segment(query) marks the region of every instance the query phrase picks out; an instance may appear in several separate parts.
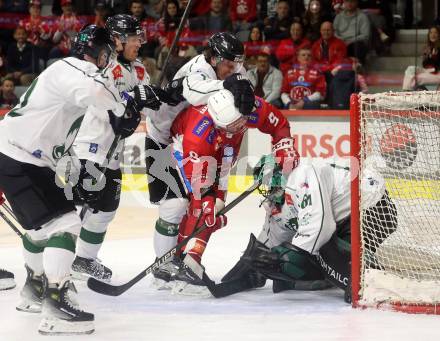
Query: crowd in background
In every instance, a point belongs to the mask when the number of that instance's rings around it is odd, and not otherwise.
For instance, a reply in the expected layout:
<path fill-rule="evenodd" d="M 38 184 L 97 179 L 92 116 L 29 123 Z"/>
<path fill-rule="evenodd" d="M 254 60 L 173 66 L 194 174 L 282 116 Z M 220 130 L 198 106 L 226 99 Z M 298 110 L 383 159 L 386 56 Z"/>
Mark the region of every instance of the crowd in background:
<path fill-rule="evenodd" d="M 254 85 L 256 94 L 281 108 L 302 109 L 330 108 L 341 109 L 348 108 L 350 94 L 356 91 L 366 91 L 367 87 L 361 71 L 369 53 L 387 54 L 395 33 L 390 1 L 370 0 L 194 0 L 193 6 L 166 73 L 166 78 L 170 79 L 180 66 L 202 51 L 209 36 L 218 31 L 231 31 L 245 44 L 245 66 L 249 78 Z M 20 19 L 14 28 L 1 30 L 0 59 L 1 92 L 0 101 L 4 107 L 11 107 L 19 101 L 14 96 L 14 86 L 29 86 L 37 75 L 46 67 L 58 59 L 68 56 L 72 39 L 81 27 L 88 22 L 103 26 L 107 17 L 116 13 L 128 13 L 138 18 L 145 31 L 147 42 L 140 50 L 140 56 L 153 82 L 157 81 L 188 0 L 90 0 L 52 0 L 49 15 L 41 16 L 42 0 L 0 0 L 0 12 L 20 14 Z"/>

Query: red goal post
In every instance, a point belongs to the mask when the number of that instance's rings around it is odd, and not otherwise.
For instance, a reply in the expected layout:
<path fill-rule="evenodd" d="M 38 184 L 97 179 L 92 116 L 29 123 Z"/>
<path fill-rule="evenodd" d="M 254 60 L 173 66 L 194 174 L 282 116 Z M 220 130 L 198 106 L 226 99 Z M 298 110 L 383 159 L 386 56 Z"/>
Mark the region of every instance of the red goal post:
<path fill-rule="evenodd" d="M 352 208 L 351 223 L 352 263 L 352 307 L 368 307 L 412 313 L 440 314 L 440 92 L 390 92 L 378 94 L 355 94 L 351 97 L 350 120 L 350 131 L 352 167 L 358 174 L 352 174 L 351 201 Z M 384 178 L 386 190 L 389 195 L 389 204 L 395 209 L 391 215 L 387 213 L 375 217 L 376 222 L 374 229 L 370 226 L 371 218 L 362 207 L 363 200 L 360 180 L 366 167 L 372 169 Z M 387 229 L 391 221 L 395 224 L 393 229 Z"/>

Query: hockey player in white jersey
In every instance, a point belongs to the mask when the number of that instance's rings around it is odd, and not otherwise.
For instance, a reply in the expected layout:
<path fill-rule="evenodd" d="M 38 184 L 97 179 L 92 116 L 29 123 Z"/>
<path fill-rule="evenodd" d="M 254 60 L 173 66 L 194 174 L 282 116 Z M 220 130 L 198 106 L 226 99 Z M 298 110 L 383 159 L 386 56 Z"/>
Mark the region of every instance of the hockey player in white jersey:
<path fill-rule="evenodd" d="M 234 95 L 235 106 L 244 114 L 250 114 L 254 105 L 254 96 L 251 83 L 241 75 L 246 71 L 242 68 L 244 56 L 244 48 L 242 43 L 230 33 L 223 32 L 214 34 L 208 41 L 207 49 L 201 54 L 195 57 L 178 70 L 173 80 L 164 88 L 168 93 L 181 103 L 174 107 L 164 104 L 158 112 L 150 111 L 147 117 L 146 160 L 146 170 L 148 177 L 150 202 L 159 204 L 159 218 L 155 223 L 154 246 L 157 257 L 161 256 L 176 244 L 179 224 L 186 211 L 188 201 L 173 160 L 169 146 L 171 141 L 170 134 L 170 127 L 177 114 L 190 105 L 194 106 L 207 104 L 208 98 L 217 91 L 224 89 L 230 90 Z M 173 268 L 172 264 L 167 264 L 154 272 L 155 277 L 167 281 Z"/>
<path fill-rule="evenodd" d="M 88 107 L 93 105 L 101 109 L 95 114 L 111 117 L 113 131 L 118 134 L 135 129 L 140 121 L 139 107 L 144 107 L 145 90 L 141 87 L 134 88 L 135 99 L 122 100 L 118 91 L 111 82 L 98 71 L 106 66 L 114 48 L 113 40 L 106 29 L 91 25 L 80 30 L 73 43 L 71 56 L 55 62 L 39 75 L 20 99 L 20 103 L 10 111 L 0 123 L 0 185 L 18 221 L 27 232 L 23 237 L 23 254 L 28 275 L 21 293 L 23 302 L 16 309 L 31 312 L 44 312 L 38 331 L 44 334 L 72 334 L 91 333 L 94 329 L 94 315 L 84 311 L 70 298 L 76 290 L 69 278 L 75 250 L 75 235 L 80 233 L 81 223 L 72 200 L 65 198 L 70 186 L 64 187 L 56 175 L 57 167 L 69 151 Z"/>
<path fill-rule="evenodd" d="M 278 292 L 290 289 L 303 290 L 316 290 L 326 288 L 328 282 L 346 291 L 345 299 L 349 302 L 351 293 L 350 278 L 350 212 L 351 205 L 350 192 L 350 170 L 348 166 L 335 163 L 312 162 L 302 158 L 300 164 L 285 180 L 280 171 L 274 171 L 269 191 L 261 191 L 268 198 L 263 204 L 266 210 L 266 216 L 263 228 L 257 239 L 252 235 L 248 246 L 240 260 L 222 279 L 223 296 L 247 289 L 264 286 L 265 278 L 273 279 L 273 292 Z M 388 226 L 383 226 L 379 229 L 374 229 L 374 225 L 384 221 L 380 216 L 396 217 L 396 208 L 385 189 L 385 182 L 380 174 L 366 170 L 361 182 L 364 200 L 362 210 L 369 210 L 369 214 L 363 215 L 370 219 L 367 225 L 371 227 L 371 235 L 374 242 L 366 246 L 372 255 L 379 244 L 397 229 L 397 219 L 392 220 Z M 265 156 L 256 168 L 256 176 L 262 176 L 264 166 L 273 162 Z M 380 233 L 373 231 L 386 231 Z"/>
<path fill-rule="evenodd" d="M 97 257 L 109 224 L 113 219 L 119 205 L 121 186 L 121 177 L 120 162 L 126 136 L 122 136 L 112 156 L 108 154 L 116 138 L 108 120 L 103 120 L 93 112 L 101 109 L 94 107 L 90 107 L 86 115 L 82 126 L 74 143 L 73 149 L 81 162 L 81 169 L 77 191 L 79 197 L 74 200 L 79 204 L 87 202 L 90 208 L 83 220 L 83 225 L 76 246 L 76 256 L 72 268 L 75 275 L 80 277 L 91 276 L 100 279 L 109 279 L 112 274 L 111 270 L 100 263 Z M 158 110 L 161 103 L 157 95 L 164 94 L 161 89 L 149 87 L 150 81 L 149 76 L 141 62 L 137 60 L 139 50 L 144 42 L 144 33 L 137 19 L 127 14 L 119 14 L 108 18 L 106 22 L 106 28 L 110 31 L 116 42 L 118 53 L 117 58 L 113 59 L 105 69 L 103 73 L 115 86 L 120 93 L 130 93 L 136 85 L 144 85 L 151 91 L 146 95 L 151 97 L 149 107 L 153 110 Z M 103 185 L 98 184 L 90 190 L 84 189 L 82 185 L 84 179 L 94 179 L 93 175 L 89 174 L 87 168 L 101 170 L 106 166 L 105 177 L 105 183 L 100 191 L 95 190 Z M 88 159 L 88 167 L 85 166 Z M 107 157 L 112 157 L 108 161 Z"/>

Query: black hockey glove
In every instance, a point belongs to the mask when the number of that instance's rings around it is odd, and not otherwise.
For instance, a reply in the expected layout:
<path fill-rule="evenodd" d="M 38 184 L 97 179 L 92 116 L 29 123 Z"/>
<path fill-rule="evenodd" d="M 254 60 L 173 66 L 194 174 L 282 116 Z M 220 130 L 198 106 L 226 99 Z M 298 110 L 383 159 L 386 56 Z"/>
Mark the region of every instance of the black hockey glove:
<path fill-rule="evenodd" d="M 128 98 L 126 108 L 122 117 L 116 116 L 110 109 L 108 112 L 111 125 L 115 134 L 121 136 L 121 138 L 126 138 L 134 133 L 141 120 L 141 116 L 137 106 L 135 102 L 132 98 Z"/>
<path fill-rule="evenodd" d="M 98 184 L 98 180 L 101 179 L 102 169 L 97 163 L 83 159 L 80 160 L 81 166 L 77 184 L 73 187 L 73 191 L 74 199 L 75 204 L 82 204 L 87 203 L 91 208 L 95 208 L 100 198 L 102 184 Z"/>
<path fill-rule="evenodd" d="M 159 110 L 160 106 L 161 106 L 161 102 L 155 91 L 151 86 L 147 85 L 139 85 L 134 87 L 133 91 L 134 93 L 134 100 L 136 104 L 138 110 L 142 110 L 143 108 L 147 108 L 151 109 L 155 111 Z"/>
<path fill-rule="evenodd" d="M 255 103 L 255 96 L 253 90 L 252 84 L 241 74 L 235 73 L 225 79 L 223 83 L 223 87 L 228 90 L 233 94 L 234 98 L 234 103 L 235 105 L 243 115 L 249 115 L 253 110 Z"/>
<path fill-rule="evenodd" d="M 159 89 L 160 90 L 156 92 L 158 95 L 160 100 L 172 106 L 176 106 L 177 105 L 183 101 L 185 101 L 185 98 L 183 96 L 183 80 L 186 78 L 184 77 L 177 79 L 170 82 L 165 86 L 163 90 Z"/>

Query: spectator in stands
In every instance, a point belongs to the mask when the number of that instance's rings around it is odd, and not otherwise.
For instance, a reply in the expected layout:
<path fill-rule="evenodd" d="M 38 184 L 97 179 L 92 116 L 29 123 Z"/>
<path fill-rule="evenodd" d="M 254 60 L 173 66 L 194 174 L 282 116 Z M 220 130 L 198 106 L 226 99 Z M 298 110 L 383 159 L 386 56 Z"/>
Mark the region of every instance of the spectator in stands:
<path fill-rule="evenodd" d="M 377 0 L 359 0 L 359 7 L 369 18 L 372 29 L 372 45 L 378 54 L 382 54 L 388 52 L 392 41 L 394 40 L 395 32 L 393 22 L 393 15 L 391 10 L 389 1 Z"/>
<path fill-rule="evenodd" d="M 231 0 L 229 6 L 229 11 L 233 26 L 235 32 L 245 31 L 249 31 L 251 24 L 256 20 L 257 4 L 257 0 Z"/>
<path fill-rule="evenodd" d="M 19 100 L 17 96 L 15 95 L 14 91 L 15 87 L 14 82 L 12 79 L 8 78 L 3 78 L 0 84 L 0 108 L 3 109 L 11 109 L 16 105 L 18 104 Z"/>
<path fill-rule="evenodd" d="M 325 97 L 326 91 L 326 84 L 324 75 L 317 69 L 312 66 L 312 54 L 311 49 L 307 47 L 303 47 L 298 50 L 298 65 L 288 71 L 283 80 L 281 100 L 286 108 L 293 109 L 319 109 L 322 101 Z"/>
<path fill-rule="evenodd" d="M 403 90 L 409 90 L 426 89 L 424 85 L 440 85 L 440 26 L 433 26 L 429 28 L 426 45 L 423 52 L 422 68 L 417 66 L 408 66 L 405 72 L 403 83 Z"/>
<path fill-rule="evenodd" d="M 321 24 L 320 33 L 322 37 L 312 44 L 312 55 L 317 67 L 324 73 L 328 73 L 335 75 L 340 69 L 344 67 L 343 63 L 347 61 L 347 48 L 345 42 L 334 36 L 333 24 L 330 21 L 326 21 Z M 351 69 L 351 62 L 348 68 Z"/>
<path fill-rule="evenodd" d="M 163 3 L 164 0 L 159 0 L 157 5 L 157 9 L 161 11 L 158 18 L 150 17 L 145 11 L 144 6 L 142 0 L 131 0 L 129 3 L 129 13 L 134 17 L 138 19 L 141 24 L 141 26 L 145 32 L 146 43 L 142 45 L 139 51 L 139 56 L 144 57 L 154 57 L 158 54 L 159 42 L 159 26 L 157 20 L 162 15 Z"/>
<path fill-rule="evenodd" d="M 243 42 L 245 51 L 245 66 L 247 69 L 256 65 L 256 60 L 257 56 L 265 45 L 265 38 L 263 32 L 259 26 L 255 25 L 256 26 L 251 27 L 247 42 Z"/>
<path fill-rule="evenodd" d="M 41 4 L 40 0 L 29 0 L 29 17 L 19 21 L 19 26 L 25 29 L 27 35 L 27 39 L 29 43 L 33 45 L 38 47 L 40 58 L 46 60 L 51 46 L 51 30 L 50 26 L 41 16 Z"/>
<path fill-rule="evenodd" d="M 311 0 L 306 11 L 302 21 L 305 33 L 305 37 L 312 42 L 317 41 L 320 37 L 320 32 L 321 24 L 325 21 L 332 21 L 331 14 L 326 13 L 320 0 Z"/>
<path fill-rule="evenodd" d="M 73 11 L 72 0 L 62 0 L 61 2 L 62 10 L 63 14 L 55 21 L 54 26 L 54 32 L 52 40 L 56 47 L 52 48 L 49 54 L 49 59 L 54 59 L 63 58 L 69 55 L 72 41 L 83 25 L 76 16 Z"/>
<path fill-rule="evenodd" d="M 358 9 L 358 0 L 344 0 L 344 10 L 336 16 L 333 24 L 335 29 L 335 35 L 346 43 L 348 55 L 359 59 L 361 63 L 365 63 L 365 59 L 369 48 L 370 33 L 371 29 L 368 17 Z"/>
<path fill-rule="evenodd" d="M 257 58 L 256 67 L 252 68 L 247 71 L 247 75 L 255 90 L 255 95 L 264 98 L 265 100 L 278 107 L 283 106 L 280 100 L 282 80 L 283 78 L 281 73 L 282 72 L 269 64 L 270 55 L 263 50 L 258 54 Z"/>
<path fill-rule="evenodd" d="M 280 70 L 284 75 L 287 71 L 287 70 L 292 68 L 293 64 L 297 63 L 297 52 L 299 49 L 307 46 L 310 47 L 311 43 L 308 39 L 304 37 L 303 33 L 304 33 L 302 24 L 299 22 L 293 22 L 290 27 L 290 38 L 281 40 L 275 54 L 278 59 L 280 63 Z"/>
<path fill-rule="evenodd" d="M 19 26 L 14 32 L 14 38 L 16 42 L 9 45 L 7 53 L 7 71 L 8 73 L 6 77 L 11 79 L 18 85 L 28 86 L 37 75 L 39 71 L 38 62 L 38 53 L 36 47 L 27 41 L 27 33 L 25 29 Z"/>
<path fill-rule="evenodd" d="M 331 3 L 332 12 L 334 13 L 334 17 L 335 16 L 341 12 L 342 12 L 343 8 L 343 0 L 332 0 L 332 5 Z"/>
<path fill-rule="evenodd" d="M 4 12 L 21 13 L 27 13 L 28 9 L 28 2 L 25 0 L 2 0 L 4 1 L 0 1 L 0 11 Z"/>
<path fill-rule="evenodd" d="M 109 16 L 111 16 L 111 10 L 108 6 L 104 0 L 100 0 L 96 2 L 95 9 L 94 8 L 95 15 L 94 24 L 100 27 L 104 27 L 106 21 Z"/>
<path fill-rule="evenodd" d="M 276 15 L 271 17 L 264 18 L 264 32 L 267 40 L 276 40 L 287 39 L 289 36 L 289 29 L 291 25 L 292 21 L 290 14 L 290 6 L 289 1 L 285 0 L 279 0 L 276 5 Z"/>
<path fill-rule="evenodd" d="M 131 0 L 129 4 L 129 11 L 133 17 L 137 18 L 139 21 L 140 22 L 147 18 L 147 15 L 145 11 L 143 1 L 141 0 Z"/>
<path fill-rule="evenodd" d="M 3 52 L 7 49 L 3 47 L 4 46 L 0 44 L 0 78 L 3 78 L 6 74 L 6 54 Z"/>
<path fill-rule="evenodd" d="M 164 4 L 164 0 L 150 0 L 147 5 L 145 9 L 147 16 L 154 19 L 159 20 L 163 12 Z M 180 5 L 179 3 L 179 7 L 180 9 Z"/>
<path fill-rule="evenodd" d="M 334 36 L 334 32 L 332 23 L 328 21 L 321 24 L 321 38 L 312 45 L 312 55 L 317 67 L 325 75 L 327 87 L 327 101 L 332 109 L 348 109 L 350 96 L 355 90 L 355 82 L 356 76 L 353 67 L 353 61 L 347 57 L 347 49 L 345 43 L 340 39 Z"/>
<path fill-rule="evenodd" d="M 210 7 L 210 12 L 203 16 L 190 19 L 190 29 L 198 31 L 208 37 L 214 33 L 222 31 L 232 31 L 232 23 L 227 12 L 225 11 L 222 0 L 211 0 Z"/>

